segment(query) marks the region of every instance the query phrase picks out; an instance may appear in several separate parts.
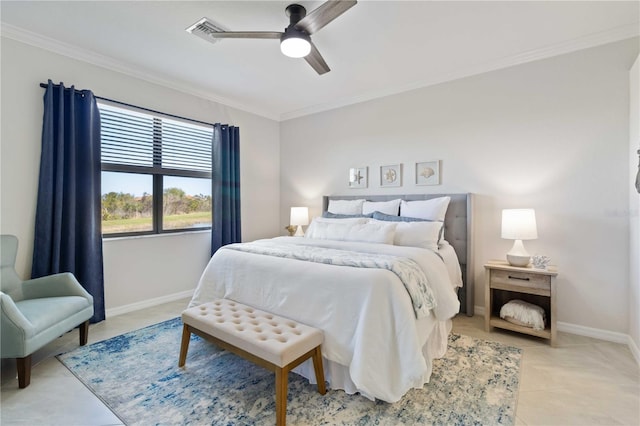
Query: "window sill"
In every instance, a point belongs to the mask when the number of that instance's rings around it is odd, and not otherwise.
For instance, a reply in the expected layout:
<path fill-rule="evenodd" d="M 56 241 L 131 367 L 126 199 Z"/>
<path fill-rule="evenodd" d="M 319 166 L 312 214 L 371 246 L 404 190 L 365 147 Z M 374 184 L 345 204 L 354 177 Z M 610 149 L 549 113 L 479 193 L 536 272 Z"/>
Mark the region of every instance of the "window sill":
<path fill-rule="evenodd" d="M 179 236 L 208 233 L 211 233 L 211 229 L 204 230 L 194 231 L 172 232 L 155 234 L 137 235 L 116 237 L 102 237 L 103 242 L 118 241 L 124 240 L 141 239 Z"/>

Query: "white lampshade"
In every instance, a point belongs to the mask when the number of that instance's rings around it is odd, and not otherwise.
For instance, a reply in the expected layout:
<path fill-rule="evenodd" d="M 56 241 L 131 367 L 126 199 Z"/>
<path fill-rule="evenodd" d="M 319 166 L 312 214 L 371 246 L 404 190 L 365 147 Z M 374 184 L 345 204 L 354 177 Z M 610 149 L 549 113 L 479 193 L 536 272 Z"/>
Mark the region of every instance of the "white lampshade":
<path fill-rule="evenodd" d="M 524 240 L 537 239 L 537 229 L 534 209 L 504 209 L 502 212 L 502 231 L 501 236 L 503 239 Z"/>
<path fill-rule="evenodd" d="M 281 52 L 285 55 L 289 57 L 296 58 L 301 58 L 306 56 L 310 53 L 311 49 L 311 45 L 309 41 L 304 38 L 294 37 L 290 37 L 288 38 L 283 38 L 281 42 Z"/>
<path fill-rule="evenodd" d="M 294 236 L 304 236 L 304 233 L 302 229 L 302 225 L 309 225 L 309 220 L 308 207 L 292 207 L 290 214 L 290 225 L 297 226 L 297 230 Z"/>
<path fill-rule="evenodd" d="M 530 256 L 524 247 L 522 240 L 537 239 L 537 229 L 534 209 L 504 209 L 502 212 L 502 228 L 501 237 L 505 239 L 511 239 L 515 240 L 513 246 L 506 256 L 509 263 L 513 266 L 526 267 L 530 261 Z"/>

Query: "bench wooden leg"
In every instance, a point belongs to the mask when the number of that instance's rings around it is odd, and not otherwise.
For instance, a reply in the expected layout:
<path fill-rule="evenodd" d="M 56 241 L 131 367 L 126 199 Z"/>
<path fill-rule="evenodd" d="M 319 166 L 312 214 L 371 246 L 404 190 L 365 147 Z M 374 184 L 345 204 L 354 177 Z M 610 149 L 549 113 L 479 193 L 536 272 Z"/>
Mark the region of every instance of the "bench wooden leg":
<path fill-rule="evenodd" d="M 79 325 L 79 342 L 80 346 L 83 346 L 87 344 L 88 340 L 89 324 L 89 320 L 88 320 Z"/>
<path fill-rule="evenodd" d="M 313 361 L 318 390 L 320 394 L 324 395 L 326 393 L 326 389 L 324 377 L 322 357 L 320 346 L 317 346 L 313 354 Z"/>
<path fill-rule="evenodd" d="M 191 333 L 189 329 L 188 325 L 184 324 L 183 329 L 181 345 L 179 358 L 179 362 L 178 366 L 181 367 L 185 366 L 187 354 L 190 341 Z"/>
<path fill-rule="evenodd" d="M 32 357 L 33 356 L 29 355 L 23 358 L 16 358 L 17 369 L 19 388 L 26 388 L 30 383 L 31 370 L 32 362 Z"/>
<path fill-rule="evenodd" d="M 276 426 L 285 426 L 286 422 L 286 411 L 288 387 L 288 371 L 282 368 L 278 367 L 275 372 L 276 380 Z"/>

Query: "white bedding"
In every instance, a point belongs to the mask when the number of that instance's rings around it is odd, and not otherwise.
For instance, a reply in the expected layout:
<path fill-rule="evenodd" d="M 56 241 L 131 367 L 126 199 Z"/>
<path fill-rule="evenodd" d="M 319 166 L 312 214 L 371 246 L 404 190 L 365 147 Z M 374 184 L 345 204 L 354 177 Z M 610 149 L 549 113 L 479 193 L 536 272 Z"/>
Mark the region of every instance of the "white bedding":
<path fill-rule="evenodd" d="M 417 262 L 426 274 L 436 299 L 436 306 L 428 317 L 417 320 L 408 293 L 397 276 L 389 270 L 339 266 L 257 254 L 221 248 L 212 258 L 202 276 L 189 306 L 194 306 L 216 298 L 227 298 L 323 329 L 325 339 L 321 349 L 325 362 L 326 379 L 332 389 L 344 389 L 348 393 L 359 392 L 368 398 L 396 402 L 411 388 L 420 388 L 428 381 L 431 373 L 431 360 L 444 354 L 450 329 L 450 319 L 459 311 L 459 305 L 450 276 L 452 268 L 446 266 L 441 257 L 433 251 L 413 247 L 289 237 L 281 237 L 269 240 L 260 240 L 267 244 L 273 243 L 313 245 L 332 248 L 407 257 Z M 313 381 L 313 370 L 305 363 L 295 370 Z M 442 257 L 450 258 L 450 253 Z"/>

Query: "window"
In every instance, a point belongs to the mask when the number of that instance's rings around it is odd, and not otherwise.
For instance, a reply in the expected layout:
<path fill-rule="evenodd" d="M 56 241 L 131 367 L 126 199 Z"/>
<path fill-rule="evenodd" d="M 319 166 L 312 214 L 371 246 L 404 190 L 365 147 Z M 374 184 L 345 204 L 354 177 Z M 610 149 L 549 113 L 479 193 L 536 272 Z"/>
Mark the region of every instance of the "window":
<path fill-rule="evenodd" d="M 102 216 L 102 231 L 104 236 L 134 235 L 193 230 L 210 229 L 212 222 L 211 172 L 212 164 L 212 126 L 131 107 L 126 108 L 103 102 L 98 102 L 101 118 Z"/>

